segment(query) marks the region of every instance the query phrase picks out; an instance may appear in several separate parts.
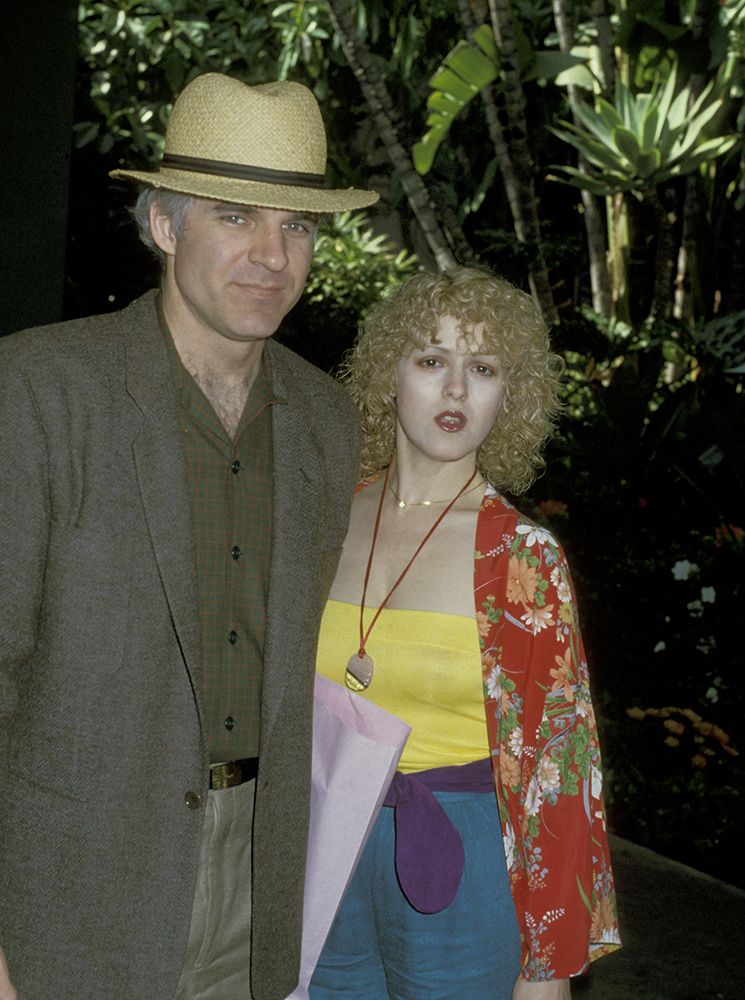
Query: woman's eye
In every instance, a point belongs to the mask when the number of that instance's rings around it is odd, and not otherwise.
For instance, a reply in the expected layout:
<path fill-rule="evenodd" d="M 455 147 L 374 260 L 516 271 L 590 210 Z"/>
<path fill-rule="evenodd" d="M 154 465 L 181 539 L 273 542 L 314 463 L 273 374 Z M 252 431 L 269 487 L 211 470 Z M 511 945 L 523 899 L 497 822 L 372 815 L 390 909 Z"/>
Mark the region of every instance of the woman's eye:
<path fill-rule="evenodd" d="M 480 364 L 475 366 L 475 370 L 477 374 L 490 377 L 495 375 L 496 373 L 494 369 L 490 365 Z"/>
<path fill-rule="evenodd" d="M 433 368 L 438 367 L 441 363 L 439 359 L 429 357 L 431 358 L 423 358 L 418 362 L 419 366 L 426 368 Z"/>

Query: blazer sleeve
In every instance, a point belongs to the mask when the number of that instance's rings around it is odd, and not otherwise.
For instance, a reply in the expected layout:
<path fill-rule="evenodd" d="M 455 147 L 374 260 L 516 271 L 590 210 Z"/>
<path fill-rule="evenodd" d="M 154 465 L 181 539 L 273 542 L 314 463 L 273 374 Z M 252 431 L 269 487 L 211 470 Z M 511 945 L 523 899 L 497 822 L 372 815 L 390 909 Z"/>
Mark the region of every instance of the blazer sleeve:
<path fill-rule="evenodd" d="M 0 784 L 4 782 L 9 742 L 9 720 L 15 705 L 21 669 L 31 656 L 36 644 L 49 530 L 50 508 L 47 468 L 47 445 L 40 415 L 28 376 L 3 344 L 0 353 L 0 593 L 3 597 L 0 601 Z"/>

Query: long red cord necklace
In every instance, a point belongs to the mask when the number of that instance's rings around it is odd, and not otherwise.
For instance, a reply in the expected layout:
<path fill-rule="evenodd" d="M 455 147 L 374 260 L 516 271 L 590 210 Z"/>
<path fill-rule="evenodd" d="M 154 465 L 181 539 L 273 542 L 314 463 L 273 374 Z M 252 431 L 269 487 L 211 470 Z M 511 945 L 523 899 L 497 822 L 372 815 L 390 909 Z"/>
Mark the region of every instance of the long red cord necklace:
<path fill-rule="evenodd" d="M 363 592 L 360 607 L 360 619 L 359 628 L 360 644 L 357 652 L 353 654 L 348 663 L 345 674 L 345 683 L 352 691 L 360 691 L 368 688 L 372 680 L 374 669 L 374 662 L 366 650 L 366 645 L 371 633 L 381 614 L 424 546 L 439 525 L 457 501 L 466 491 L 478 473 L 475 469 L 468 480 L 437 518 L 427 532 L 401 573 L 380 604 L 366 630 L 364 626 L 364 617 L 366 596 L 381 519 L 383 503 L 386 493 L 390 471 L 390 464 L 386 470 L 375 520 L 371 546 L 364 579 Z"/>

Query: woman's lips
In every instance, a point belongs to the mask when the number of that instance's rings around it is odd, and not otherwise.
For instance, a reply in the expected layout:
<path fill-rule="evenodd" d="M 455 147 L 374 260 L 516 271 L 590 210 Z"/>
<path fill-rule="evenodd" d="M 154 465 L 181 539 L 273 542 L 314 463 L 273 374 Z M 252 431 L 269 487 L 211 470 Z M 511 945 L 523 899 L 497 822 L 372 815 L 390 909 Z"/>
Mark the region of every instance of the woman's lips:
<path fill-rule="evenodd" d="M 464 429 L 467 423 L 467 419 L 463 413 L 459 411 L 444 411 L 434 418 L 436 424 L 444 431 L 451 433 L 460 431 Z"/>

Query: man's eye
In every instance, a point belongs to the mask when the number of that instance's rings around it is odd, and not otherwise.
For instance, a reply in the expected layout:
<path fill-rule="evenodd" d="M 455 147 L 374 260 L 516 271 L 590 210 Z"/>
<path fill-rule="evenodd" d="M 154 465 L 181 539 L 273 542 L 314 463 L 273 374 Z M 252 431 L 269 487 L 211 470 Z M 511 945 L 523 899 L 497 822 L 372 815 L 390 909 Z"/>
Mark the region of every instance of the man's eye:
<path fill-rule="evenodd" d="M 298 221 L 293 221 L 285 224 L 285 228 L 294 233 L 303 234 L 308 234 L 312 233 L 314 227 L 309 223 Z"/>
<path fill-rule="evenodd" d="M 221 217 L 223 221 L 227 222 L 231 224 L 237 225 L 245 223 L 245 217 L 238 215 L 233 214 L 227 215 Z"/>

